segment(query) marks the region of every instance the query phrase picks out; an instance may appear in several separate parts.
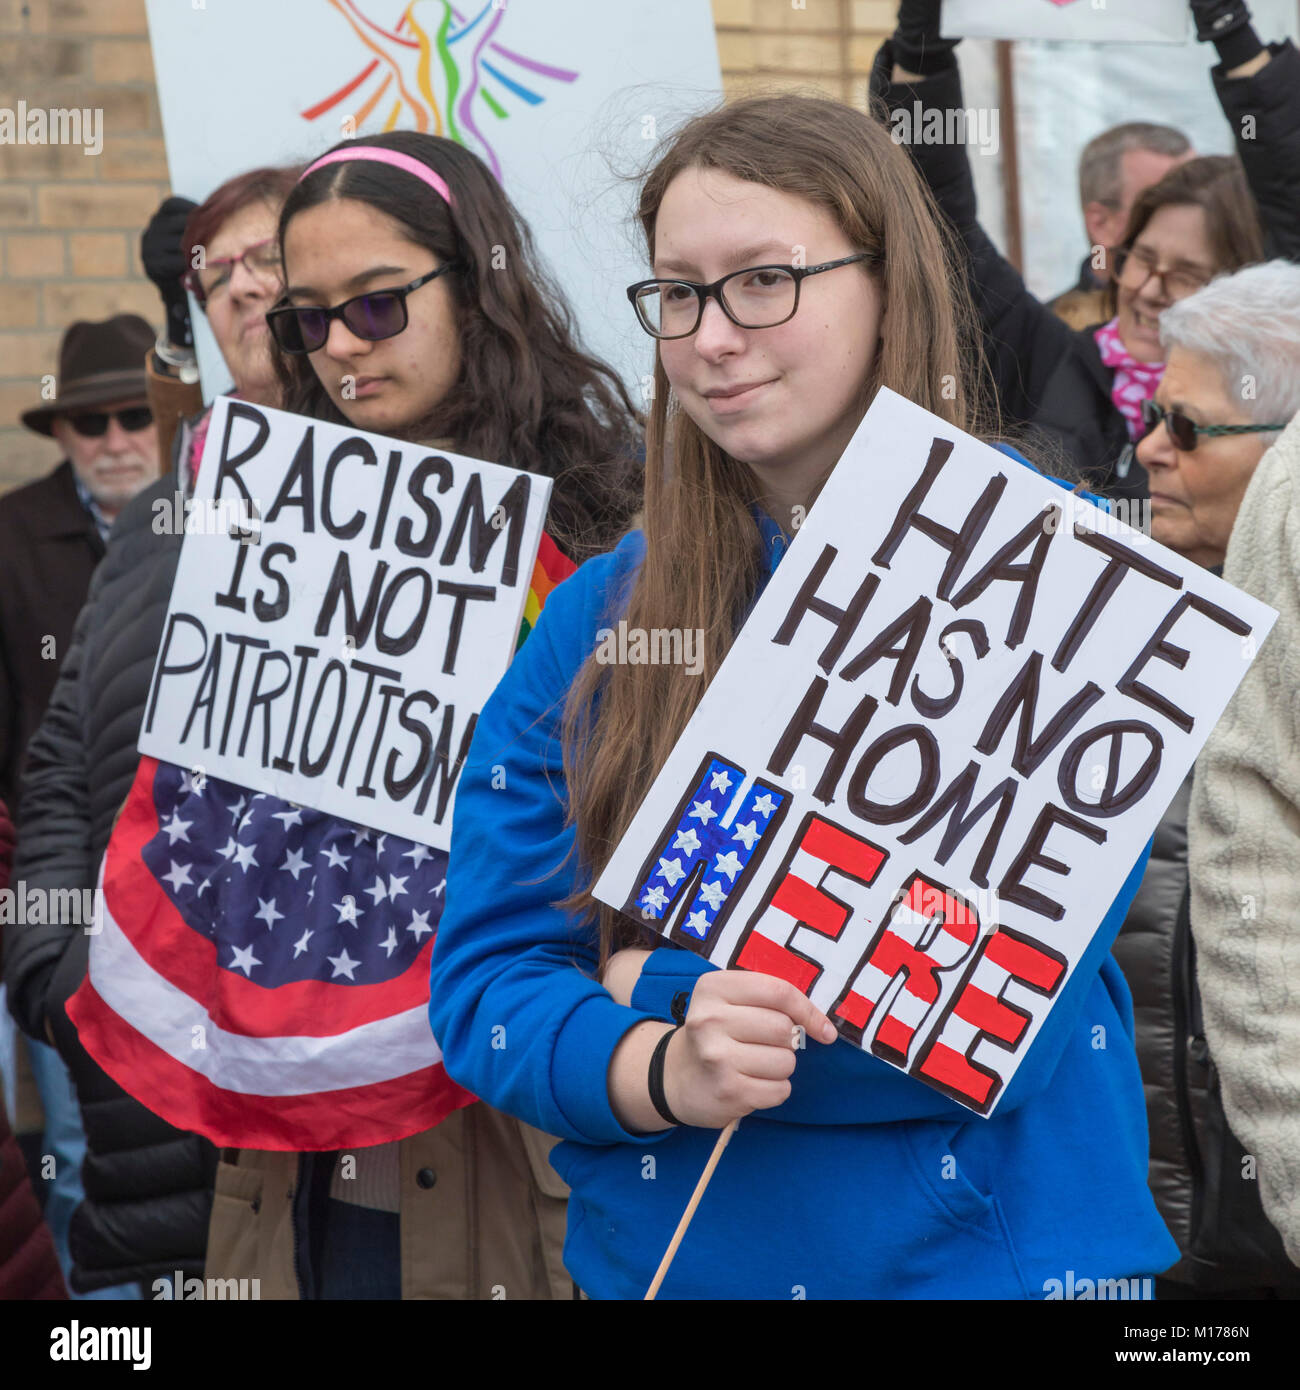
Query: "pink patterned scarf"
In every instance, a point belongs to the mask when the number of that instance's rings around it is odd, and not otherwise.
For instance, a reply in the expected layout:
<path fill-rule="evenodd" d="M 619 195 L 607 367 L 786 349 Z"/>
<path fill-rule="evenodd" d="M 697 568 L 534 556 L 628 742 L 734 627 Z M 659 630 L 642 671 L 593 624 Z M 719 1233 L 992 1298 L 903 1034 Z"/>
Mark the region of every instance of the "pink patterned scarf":
<path fill-rule="evenodd" d="M 1137 440 L 1143 432 L 1142 407 L 1144 402 L 1153 398 L 1165 370 L 1164 363 L 1143 363 L 1132 357 L 1122 343 L 1118 329 L 1118 317 L 1093 331 L 1104 365 L 1115 370 L 1111 393 L 1114 406 L 1126 419 L 1131 440 Z"/>

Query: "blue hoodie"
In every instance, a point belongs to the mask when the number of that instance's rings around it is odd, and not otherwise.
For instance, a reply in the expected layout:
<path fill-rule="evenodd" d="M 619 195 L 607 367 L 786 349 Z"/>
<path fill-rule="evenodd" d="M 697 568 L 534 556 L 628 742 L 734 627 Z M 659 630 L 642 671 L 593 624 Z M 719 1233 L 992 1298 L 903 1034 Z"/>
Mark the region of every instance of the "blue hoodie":
<path fill-rule="evenodd" d="M 1147 1123 L 1127 986 L 1109 951 L 1143 875 L 1146 847 L 1134 846 L 1136 865 L 990 1119 L 984 1119 L 845 1041 L 809 1044 L 799 1056 L 788 1101 L 742 1119 L 660 1291 L 663 1298 L 1045 1298 L 1092 1281 L 1159 1274 L 1179 1256 L 1147 1189 Z M 689 951 L 665 947 L 650 953 L 628 1008 L 616 1002 L 595 979 L 598 944 L 593 925 L 552 906 L 577 886 L 574 831 L 566 827 L 560 725 L 566 693 L 603 627 L 617 622 L 645 548 L 638 531 L 608 554 L 590 560 L 553 592 L 532 634 L 483 711 L 458 786 L 445 907 L 432 960 L 430 1019 L 451 1075 L 488 1103 L 562 1139 L 551 1162 L 571 1190 L 564 1263 L 591 1298 L 642 1298 L 717 1138 L 717 1132 L 685 1126 L 647 1136 L 625 1130 L 611 1109 L 606 1082 L 611 1057 L 626 1031 L 647 1019 L 671 1021 L 671 1000 L 713 966 Z M 787 543 L 774 522 L 759 517 L 773 571 Z"/>

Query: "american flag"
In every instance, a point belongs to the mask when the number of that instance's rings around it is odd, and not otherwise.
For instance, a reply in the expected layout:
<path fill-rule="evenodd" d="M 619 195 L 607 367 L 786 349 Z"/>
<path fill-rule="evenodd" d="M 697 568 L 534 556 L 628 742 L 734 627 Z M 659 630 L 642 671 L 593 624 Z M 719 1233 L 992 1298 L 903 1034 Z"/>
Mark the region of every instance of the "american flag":
<path fill-rule="evenodd" d="M 447 853 L 145 757 L 104 854 L 87 976 L 66 1010 L 88 1052 L 126 1091 L 179 1129 L 203 1134 L 220 1146 L 306 1151 L 382 1144 L 428 1129 L 476 1098 L 448 1078 L 428 1023 L 429 962 L 444 901 Z M 576 568 L 544 533 L 525 609 L 521 643 L 554 587 Z"/>
<path fill-rule="evenodd" d="M 144 757 L 105 856 L 87 977 L 67 1008 L 84 1046 L 124 1089 L 178 1128 L 204 1134 L 219 1145 L 309 1151 L 378 1144 L 427 1129 L 475 1098 L 448 1078 L 428 1025 L 429 959 L 444 900 L 447 853 Z"/>

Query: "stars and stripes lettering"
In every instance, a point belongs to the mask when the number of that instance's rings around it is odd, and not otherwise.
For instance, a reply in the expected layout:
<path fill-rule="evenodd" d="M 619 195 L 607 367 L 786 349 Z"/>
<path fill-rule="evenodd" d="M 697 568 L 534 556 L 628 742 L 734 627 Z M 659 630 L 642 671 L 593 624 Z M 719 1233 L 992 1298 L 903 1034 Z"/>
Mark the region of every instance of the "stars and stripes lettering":
<path fill-rule="evenodd" d="M 1049 1000 L 1055 996 L 1065 977 L 1068 963 L 1062 955 L 1018 932 L 1001 926 L 982 946 L 977 962 L 912 1071 L 960 1102 L 988 1114 L 1004 1083 L 996 1071 L 973 1060 L 974 1049 L 985 1040 L 1009 1053 L 1018 1047 L 1032 1018 L 1029 1012 L 1005 999 L 1006 986 L 1014 982 Z"/>
<path fill-rule="evenodd" d="M 733 957 L 732 966 L 778 975 L 807 994 L 821 975 L 821 966 L 789 944 L 798 927 L 808 927 L 831 939 L 837 939 L 852 916 L 852 909 L 827 889 L 825 879 L 833 871 L 867 887 L 874 881 L 889 855 L 878 846 L 814 813 L 807 816 L 775 880 L 770 900 L 755 914 Z"/>
<path fill-rule="evenodd" d="M 872 1053 L 905 1068 L 911 1045 L 927 1023 L 944 988 L 940 976 L 956 970 L 969 957 L 979 934 L 979 913 L 966 899 L 915 874 L 898 895 L 830 1015 L 844 1035 L 864 1046 L 869 1038 Z"/>
<path fill-rule="evenodd" d="M 746 788 L 744 771 L 718 754 L 708 753 L 686 796 L 678 805 L 638 877 L 638 886 L 623 911 L 659 923 L 669 920 L 685 900 L 687 906 L 674 923 L 669 936 L 696 946 L 711 941 L 761 858 L 763 849 L 785 812 L 789 794 L 759 778 Z"/>

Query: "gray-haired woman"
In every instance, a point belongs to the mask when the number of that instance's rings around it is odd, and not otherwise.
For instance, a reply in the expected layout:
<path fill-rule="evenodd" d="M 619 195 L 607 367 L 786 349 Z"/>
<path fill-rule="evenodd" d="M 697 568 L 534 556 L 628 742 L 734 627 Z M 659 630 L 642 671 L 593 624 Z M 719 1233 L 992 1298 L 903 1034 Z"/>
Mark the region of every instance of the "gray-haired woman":
<path fill-rule="evenodd" d="M 1113 951 L 1133 991 L 1137 1042 L 1147 1096 L 1151 1146 L 1149 1180 L 1158 1205 L 1183 1255 L 1157 1284 L 1158 1297 L 1300 1298 L 1300 1276 L 1264 1211 L 1277 1220 L 1276 1208 L 1260 1199 L 1280 1177 L 1276 1158 L 1255 1145 L 1252 1129 L 1238 1124 L 1250 1111 L 1237 1070 L 1239 1057 L 1250 1054 L 1259 1006 L 1242 1003 L 1255 981 L 1241 978 L 1240 932 L 1256 925 L 1242 918 L 1238 900 L 1228 940 L 1210 948 L 1203 932 L 1223 922 L 1205 922 L 1192 909 L 1204 892 L 1200 859 L 1193 856 L 1194 884 L 1188 874 L 1188 818 L 1194 778 L 1190 775 L 1158 827 L 1148 870 Z M 1148 431 L 1137 452 L 1150 477 L 1150 531 L 1155 539 L 1208 569 L 1223 567 L 1240 510 L 1262 459 L 1300 408 L 1300 266 L 1276 260 L 1224 276 L 1163 312 L 1159 326 L 1168 368 L 1146 412 Z M 1219 826 L 1215 857 L 1236 863 L 1240 830 Z M 1198 802 L 1210 762 L 1207 752 L 1194 769 Z M 1246 881 L 1229 873 L 1235 895 L 1254 892 Z M 1220 728 L 1232 722 L 1243 698 L 1239 691 Z M 1264 727 L 1255 730 L 1256 743 L 1270 736 Z M 1201 1018 L 1202 989 L 1209 1028 Z"/>

